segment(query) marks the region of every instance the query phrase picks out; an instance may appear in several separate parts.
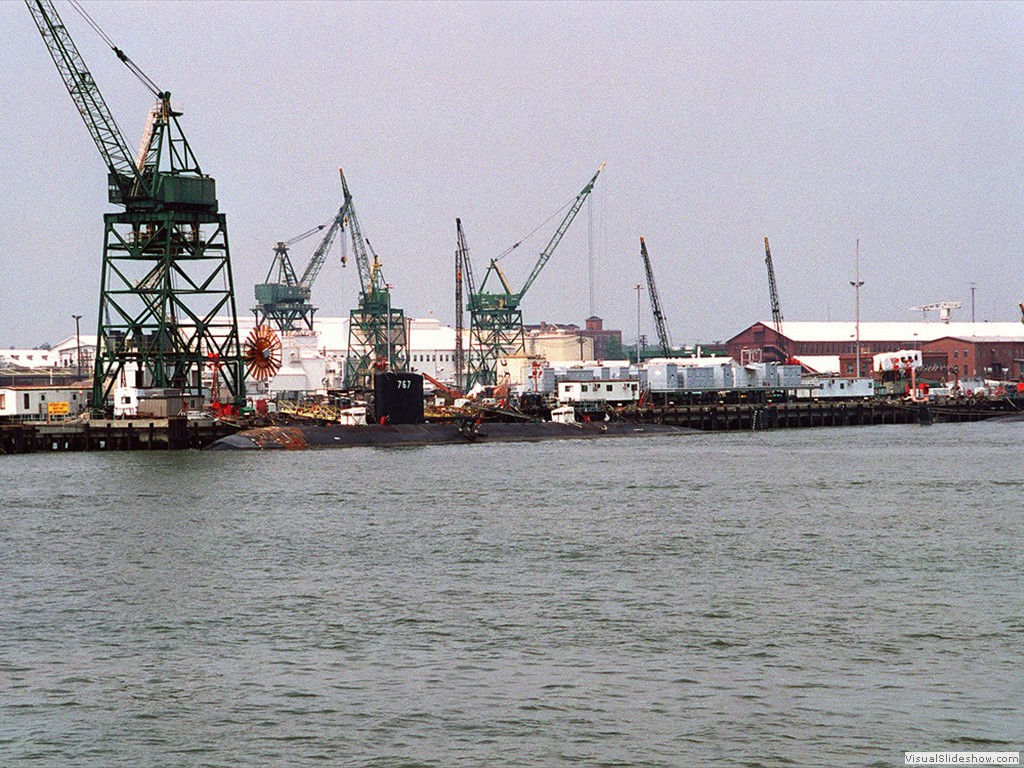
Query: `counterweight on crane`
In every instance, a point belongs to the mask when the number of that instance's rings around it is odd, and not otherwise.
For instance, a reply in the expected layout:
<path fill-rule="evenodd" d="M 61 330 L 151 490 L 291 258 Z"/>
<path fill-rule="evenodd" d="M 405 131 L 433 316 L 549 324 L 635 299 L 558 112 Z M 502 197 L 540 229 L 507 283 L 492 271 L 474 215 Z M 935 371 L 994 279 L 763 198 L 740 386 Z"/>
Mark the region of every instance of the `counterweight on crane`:
<path fill-rule="evenodd" d="M 274 248 L 274 257 L 264 283 L 255 285 L 255 297 L 258 305 L 252 309 L 258 327 L 272 321 L 281 332 L 294 330 L 297 321 L 302 320 L 311 331 L 314 309 L 308 302 L 310 295 L 309 285 L 303 286 L 296 275 L 289 253 L 289 247 L 298 243 L 323 230 L 328 225 L 320 225 L 286 241 L 279 241 Z"/>
<path fill-rule="evenodd" d="M 780 305 L 775 276 L 772 258 L 769 245 L 769 240 L 766 235 L 764 239 L 765 251 L 765 261 L 767 269 L 772 316 L 778 344 L 778 349 L 781 356 L 780 362 L 787 363 L 788 357 L 786 339 L 783 334 L 783 317 Z"/>
<path fill-rule="evenodd" d="M 471 287 L 469 294 L 471 333 L 467 388 L 477 384 L 492 385 L 497 383 L 499 359 L 521 355 L 525 349 L 525 337 L 520 303 L 550 258 L 589 195 L 604 167 L 604 163 L 571 203 L 568 210 L 519 291 L 514 291 L 497 262 L 500 257 L 491 260 L 478 291 Z M 492 274 L 500 283 L 501 291 L 484 291 Z"/>
<path fill-rule="evenodd" d="M 75 2 L 78 10 L 157 100 L 150 111 L 139 151 L 133 156 L 75 44 L 50 0 L 25 0 L 60 75 L 107 168 L 109 201 L 124 208 L 124 212 L 104 214 L 105 229 L 95 365 L 91 405 L 95 412 L 108 409 L 115 385 L 174 389 L 189 397 L 203 397 L 203 372 L 210 358 L 217 359 L 215 390 L 228 393 L 234 406 L 245 404 L 245 370 L 240 351 L 225 214 L 219 212 L 214 179 L 203 173 L 183 132 L 168 92 L 158 89 Z"/>
<path fill-rule="evenodd" d="M 343 187 L 347 222 L 360 279 L 360 293 L 358 307 L 350 311 L 348 347 L 346 367 L 346 388 L 369 389 L 373 387 L 373 372 L 379 370 L 408 371 L 408 351 L 407 330 L 404 310 L 392 306 L 390 290 L 392 286 L 385 281 L 379 258 L 362 232 L 343 171 L 339 171 Z"/>
<path fill-rule="evenodd" d="M 644 238 L 640 236 L 641 256 L 644 264 L 649 292 L 651 307 L 657 331 L 661 352 L 664 357 L 671 357 L 671 341 L 657 291 L 651 264 Z"/>

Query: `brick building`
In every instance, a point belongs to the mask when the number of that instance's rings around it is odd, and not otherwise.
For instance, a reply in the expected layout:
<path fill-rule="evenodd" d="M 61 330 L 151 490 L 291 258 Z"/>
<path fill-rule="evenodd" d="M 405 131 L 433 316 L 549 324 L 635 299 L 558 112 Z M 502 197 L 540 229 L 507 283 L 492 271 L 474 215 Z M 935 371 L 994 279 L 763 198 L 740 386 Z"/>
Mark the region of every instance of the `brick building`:
<path fill-rule="evenodd" d="M 872 355 L 904 349 L 921 350 L 925 375 L 935 380 L 974 377 L 1024 381 L 1024 323 L 913 322 L 861 322 L 860 327 L 860 376 L 871 376 Z M 782 325 L 783 337 L 777 334 L 772 323 L 758 322 L 736 335 L 726 343 L 728 354 L 738 360 L 756 359 L 781 361 L 784 354 L 798 359 L 812 369 L 846 375 L 855 375 L 857 326 L 852 322 L 787 322 Z"/>

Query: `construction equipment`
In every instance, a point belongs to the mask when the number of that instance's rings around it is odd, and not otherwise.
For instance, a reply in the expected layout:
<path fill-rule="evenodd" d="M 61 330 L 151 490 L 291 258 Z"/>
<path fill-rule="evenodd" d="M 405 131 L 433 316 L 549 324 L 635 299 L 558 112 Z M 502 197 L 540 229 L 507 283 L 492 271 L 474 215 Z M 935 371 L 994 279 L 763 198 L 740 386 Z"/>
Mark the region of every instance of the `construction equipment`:
<path fill-rule="evenodd" d="M 373 389 L 373 371 L 404 372 L 408 370 L 408 336 L 404 311 L 392 306 L 390 290 L 392 286 L 385 281 L 379 258 L 363 234 L 343 171 L 339 168 L 344 194 L 344 205 L 360 281 L 359 306 L 350 313 L 345 385 L 349 389 Z"/>
<path fill-rule="evenodd" d="M 651 264 L 644 238 L 640 236 L 641 255 L 645 269 L 652 311 L 656 327 L 662 355 L 666 357 L 671 357 L 671 342 L 655 283 Z"/>
<path fill-rule="evenodd" d="M 252 378 L 261 382 L 266 381 L 274 376 L 280 370 L 282 363 L 282 343 L 273 329 L 266 325 L 258 325 L 250 333 L 244 346 L 244 356 L 248 374 Z"/>
<path fill-rule="evenodd" d="M 788 355 L 786 338 L 783 334 L 783 317 L 780 305 L 772 258 L 769 245 L 769 240 L 766 235 L 764 239 L 765 253 L 765 262 L 767 268 L 772 317 L 778 345 L 779 362 L 788 362 Z"/>
<path fill-rule="evenodd" d="M 425 372 L 419 372 L 422 377 L 433 385 L 438 390 L 444 393 L 444 395 L 453 400 L 464 397 L 457 384 L 454 388 L 447 385 Z"/>
<path fill-rule="evenodd" d="M 469 366 L 464 341 L 464 319 L 463 286 L 464 280 L 470 295 L 476 294 L 475 280 L 473 276 L 468 247 L 460 219 L 456 218 L 457 234 L 457 247 L 455 255 L 455 305 L 456 325 L 455 378 L 457 387 L 462 387 L 466 384 L 465 377 Z"/>
<path fill-rule="evenodd" d="M 218 383 L 222 379 L 234 407 L 245 404 L 244 366 L 240 350 L 225 214 L 219 213 L 214 178 L 204 174 L 183 132 L 168 92 L 158 88 L 110 39 L 76 2 L 73 6 L 156 99 L 148 118 L 138 153 L 133 156 L 82 57 L 50 0 L 25 1 L 64 83 L 108 169 L 108 201 L 124 208 L 124 212 L 104 214 L 105 228 L 97 339 L 91 406 L 97 413 L 108 409 L 113 388 L 122 383 L 142 388 L 175 388 L 187 396 L 203 395 L 203 372 L 212 354 L 219 361 L 213 374 Z"/>
<path fill-rule="evenodd" d="M 272 320 L 281 332 L 295 331 L 297 321 L 301 321 L 309 332 L 313 330 L 313 317 L 317 308 L 310 305 L 311 289 L 339 232 L 343 231 L 348 212 L 350 197 L 346 197 L 338 212 L 329 224 L 320 225 L 286 242 L 278 242 L 275 247 L 275 255 L 265 282 L 255 286 L 255 297 L 258 305 L 252 309 L 258 326 Z M 289 247 L 324 229 L 328 229 L 300 276 L 296 277 L 288 252 Z M 343 253 L 341 260 L 343 267 L 347 262 L 347 257 Z"/>
<path fill-rule="evenodd" d="M 274 257 L 264 283 L 255 285 L 255 297 L 258 305 L 252 309 L 258 326 L 272 321 L 283 332 L 294 330 L 297 321 L 302 320 L 311 331 L 315 308 L 309 304 L 310 285 L 301 283 L 296 274 L 289 255 L 289 247 L 302 241 L 326 228 L 326 223 L 313 228 L 289 240 L 277 242 L 274 248 Z"/>
<path fill-rule="evenodd" d="M 944 301 L 932 303 L 910 308 L 911 311 L 922 311 L 923 315 L 927 320 L 927 311 L 938 311 L 940 321 L 947 324 L 951 321 L 952 310 L 958 309 L 962 307 L 962 303 L 955 301 Z"/>
<path fill-rule="evenodd" d="M 603 162 L 599 169 L 571 203 L 568 210 L 519 291 L 514 291 L 497 261 L 518 247 L 519 241 L 500 256 L 491 260 L 478 290 L 470 287 L 469 298 L 471 324 L 467 390 L 476 384 L 489 385 L 497 384 L 499 359 L 521 355 L 525 350 L 525 336 L 520 305 L 523 298 L 549 260 L 590 193 L 604 167 Z M 489 293 L 485 289 L 492 274 L 500 283 L 501 290 Z"/>

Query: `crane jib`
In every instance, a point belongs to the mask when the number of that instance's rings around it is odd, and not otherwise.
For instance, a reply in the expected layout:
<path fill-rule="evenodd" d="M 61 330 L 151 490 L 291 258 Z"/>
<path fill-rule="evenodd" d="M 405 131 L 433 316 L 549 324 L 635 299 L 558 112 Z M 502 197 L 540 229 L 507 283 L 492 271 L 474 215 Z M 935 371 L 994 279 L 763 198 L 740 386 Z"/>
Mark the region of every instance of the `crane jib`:
<path fill-rule="evenodd" d="M 565 216 L 546 247 L 541 253 L 538 260 L 522 288 L 515 296 L 520 301 L 539 275 L 575 218 L 594 186 L 605 165 L 603 162 L 596 173 L 576 197 L 570 209 Z"/>
<path fill-rule="evenodd" d="M 112 202 L 120 202 L 131 195 L 132 188 L 143 180 L 133 161 L 133 156 L 124 137 L 105 102 L 89 70 L 52 3 L 48 0 L 25 0 L 28 7 L 69 94 L 81 115 L 91 136 L 108 168 Z"/>

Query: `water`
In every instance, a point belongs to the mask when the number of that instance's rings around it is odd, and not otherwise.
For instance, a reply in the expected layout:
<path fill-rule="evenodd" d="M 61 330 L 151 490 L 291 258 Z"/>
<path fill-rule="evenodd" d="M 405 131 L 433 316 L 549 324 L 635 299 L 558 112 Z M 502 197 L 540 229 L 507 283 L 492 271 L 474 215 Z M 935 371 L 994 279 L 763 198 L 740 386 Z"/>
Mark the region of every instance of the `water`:
<path fill-rule="evenodd" d="M 0 766 L 54 766 L 677 766 L 902 765 L 902 750 L 1024 749 L 1024 600 L 1022 424 L 989 424 L 804 430 L 592 442 L 270 453 L 71 454 L 0 457 Z"/>

